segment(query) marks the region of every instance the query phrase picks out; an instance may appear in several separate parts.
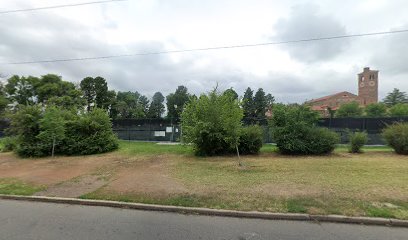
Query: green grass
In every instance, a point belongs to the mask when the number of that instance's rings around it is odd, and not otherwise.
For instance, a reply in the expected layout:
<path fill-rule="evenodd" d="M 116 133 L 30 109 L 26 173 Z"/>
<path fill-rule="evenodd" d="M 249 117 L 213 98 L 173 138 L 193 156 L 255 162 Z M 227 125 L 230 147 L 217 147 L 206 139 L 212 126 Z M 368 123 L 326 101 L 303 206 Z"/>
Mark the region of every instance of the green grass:
<path fill-rule="evenodd" d="M 44 187 L 40 186 L 35 186 L 21 181 L 16 179 L 12 179 L 6 178 L 8 179 L 0 179 L 0 194 L 15 195 L 24 195 L 28 196 L 40 191 L 44 190 Z"/>
<path fill-rule="evenodd" d="M 127 141 L 121 140 L 119 147 L 119 152 L 130 155 L 145 155 L 166 154 L 189 155 L 193 155 L 193 150 L 191 146 L 181 144 L 169 145 L 164 145 L 158 144 L 154 142 L 143 142 Z M 386 146 L 367 146 L 363 147 L 363 152 L 389 152 L 393 151 L 390 147 Z M 278 152 L 278 148 L 273 144 L 264 144 L 259 153 L 274 153 Z M 336 153 L 348 152 L 348 149 L 347 145 L 338 145 L 335 151 Z"/>
<path fill-rule="evenodd" d="M 149 155 L 166 154 L 189 155 L 193 155 L 192 147 L 190 146 L 180 144 L 174 145 L 163 145 L 152 142 L 141 142 L 125 141 L 121 140 L 119 143 L 119 152 L 130 155 Z"/>

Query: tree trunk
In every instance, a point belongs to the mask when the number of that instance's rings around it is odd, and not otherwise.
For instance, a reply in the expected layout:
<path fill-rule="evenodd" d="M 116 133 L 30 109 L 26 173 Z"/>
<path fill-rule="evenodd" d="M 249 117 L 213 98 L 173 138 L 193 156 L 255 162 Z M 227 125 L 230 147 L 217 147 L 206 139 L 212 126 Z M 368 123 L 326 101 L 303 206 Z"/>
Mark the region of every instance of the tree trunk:
<path fill-rule="evenodd" d="M 53 138 L 52 151 L 52 157 L 54 157 L 55 145 L 55 137 Z"/>

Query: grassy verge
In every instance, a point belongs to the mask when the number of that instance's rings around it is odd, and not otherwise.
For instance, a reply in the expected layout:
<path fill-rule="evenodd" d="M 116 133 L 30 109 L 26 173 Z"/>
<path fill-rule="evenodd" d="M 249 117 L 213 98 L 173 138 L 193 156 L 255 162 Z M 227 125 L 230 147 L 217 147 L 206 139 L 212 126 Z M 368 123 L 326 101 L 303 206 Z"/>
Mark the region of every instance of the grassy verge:
<path fill-rule="evenodd" d="M 40 191 L 44 190 L 44 187 L 40 186 L 36 186 L 31 184 L 25 183 L 19 180 L 15 179 L 11 179 L 7 178 L 8 179 L 0 179 L 0 194 L 15 195 L 21 195 L 28 196 Z"/>
<path fill-rule="evenodd" d="M 119 147 L 119 153 L 130 155 L 149 155 L 166 154 L 189 155 L 193 155 L 192 147 L 190 146 L 180 144 L 174 145 L 159 144 L 152 142 L 139 142 L 125 141 L 121 140 Z"/>

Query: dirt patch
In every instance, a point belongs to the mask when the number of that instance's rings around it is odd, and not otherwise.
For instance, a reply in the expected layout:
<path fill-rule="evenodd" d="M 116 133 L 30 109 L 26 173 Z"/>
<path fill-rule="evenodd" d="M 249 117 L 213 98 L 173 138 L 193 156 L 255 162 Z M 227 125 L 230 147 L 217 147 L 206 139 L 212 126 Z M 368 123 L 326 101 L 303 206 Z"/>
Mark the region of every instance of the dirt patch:
<path fill-rule="evenodd" d="M 139 193 L 147 194 L 151 196 L 165 196 L 173 194 L 185 193 L 188 190 L 184 186 L 173 178 L 172 178 L 169 170 L 170 166 L 166 161 L 166 160 L 158 156 L 150 159 L 149 161 L 142 163 L 137 163 L 124 168 L 119 169 L 115 177 L 115 180 L 108 184 L 105 190 L 117 192 L 123 194 L 141 194 Z"/>
<path fill-rule="evenodd" d="M 0 178 L 14 178 L 40 185 L 49 186 L 86 174 L 105 165 L 114 163 L 118 158 L 113 155 L 109 154 L 84 157 L 62 157 L 39 159 L 20 159 L 12 154 L 0 154 Z"/>
<path fill-rule="evenodd" d="M 106 184 L 106 180 L 100 176 L 94 175 L 87 175 L 89 176 L 84 176 L 76 178 L 66 182 L 49 187 L 47 190 L 35 193 L 34 196 L 47 196 L 56 197 L 54 196 L 63 197 L 69 197 L 74 198 L 96 190 Z"/>

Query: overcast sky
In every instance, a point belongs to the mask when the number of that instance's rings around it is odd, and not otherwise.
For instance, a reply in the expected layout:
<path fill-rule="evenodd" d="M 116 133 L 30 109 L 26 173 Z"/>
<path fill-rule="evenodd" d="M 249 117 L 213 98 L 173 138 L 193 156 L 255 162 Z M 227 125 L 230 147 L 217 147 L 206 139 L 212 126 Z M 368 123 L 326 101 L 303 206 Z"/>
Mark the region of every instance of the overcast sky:
<path fill-rule="evenodd" d="M 61 58 L 85 57 L 209 47 L 270 42 L 349 34 L 408 29 L 408 0 L 336 0 L 316 1 L 295 0 L 289 1 L 253 0 L 130 0 L 129 1 L 29 12 L 24 12 L 0 15 L 0 63 Z M 342 91 L 357 93 L 357 75 L 366 66 L 380 71 L 380 99 L 395 87 L 408 92 L 408 33 L 401 34 L 270 46 L 120 58 L 100 60 L 19 65 L 0 65 L 0 74 L 10 76 L 15 74 L 40 76 L 49 73 L 61 75 L 64 80 L 78 82 L 85 77 L 99 75 L 106 78 L 110 87 L 118 91 L 138 91 L 149 96 L 158 91 L 167 94 L 174 91 L 178 85 L 184 85 L 195 94 L 208 91 L 218 84 L 221 89 L 234 88 L 241 96 L 247 87 L 256 89 L 261 87 L 282 102 L 299 102 Z M 1 0 L 0 11 L 85 2 L 91 0 Z"/>

